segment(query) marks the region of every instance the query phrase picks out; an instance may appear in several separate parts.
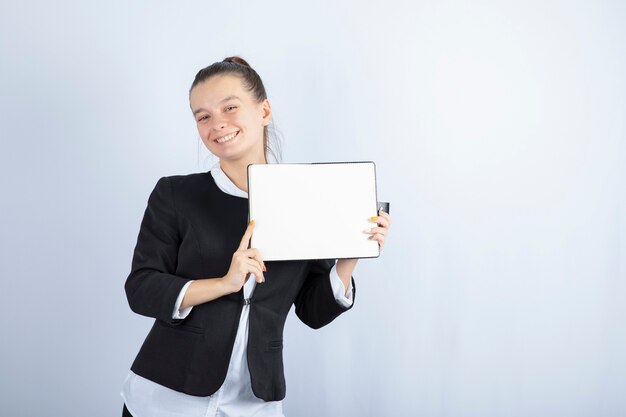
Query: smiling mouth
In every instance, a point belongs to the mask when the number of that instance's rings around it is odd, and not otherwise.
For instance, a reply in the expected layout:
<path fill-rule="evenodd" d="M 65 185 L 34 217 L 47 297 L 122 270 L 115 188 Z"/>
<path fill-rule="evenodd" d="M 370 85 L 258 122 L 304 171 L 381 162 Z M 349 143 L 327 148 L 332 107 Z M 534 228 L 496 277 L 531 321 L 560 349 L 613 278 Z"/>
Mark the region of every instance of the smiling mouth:
<path fill-rule="evenodd" d="M 233 139 L 238 135 L 239 131 L 237 131 L 221 137 L 220 137 L 214 140 L 215 142 L 220 143 L 224 143 L 229 141 Z"/>

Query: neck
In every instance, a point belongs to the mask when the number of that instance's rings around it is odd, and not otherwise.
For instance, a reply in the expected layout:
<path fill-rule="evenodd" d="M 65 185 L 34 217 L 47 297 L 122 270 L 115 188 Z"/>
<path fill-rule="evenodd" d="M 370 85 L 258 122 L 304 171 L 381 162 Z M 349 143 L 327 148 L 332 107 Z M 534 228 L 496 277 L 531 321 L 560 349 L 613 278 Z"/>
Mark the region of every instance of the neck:
<path fill-rule="evenodd" d="M 220 168 L 229 179 L 240 189 L 248 193 L 247 168 L 249 164 L 266 164 L 267 162 L 265 156 L 261 156 L 257 158 L 234 160 L 220 160 Z"/>

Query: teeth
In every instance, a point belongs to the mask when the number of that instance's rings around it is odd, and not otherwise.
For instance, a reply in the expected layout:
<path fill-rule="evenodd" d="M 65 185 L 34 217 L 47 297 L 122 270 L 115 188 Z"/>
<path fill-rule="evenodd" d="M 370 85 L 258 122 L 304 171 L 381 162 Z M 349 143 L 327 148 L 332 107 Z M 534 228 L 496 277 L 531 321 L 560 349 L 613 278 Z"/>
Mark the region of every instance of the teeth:
<path fill-rule="evenodd" d="M 234 133 L 228 135 L 220 138 L 216 139 L 216 142 L 221 143 L 228 141 L 232 139 L 236 136 L 238 132 L 234 132 Z"/>

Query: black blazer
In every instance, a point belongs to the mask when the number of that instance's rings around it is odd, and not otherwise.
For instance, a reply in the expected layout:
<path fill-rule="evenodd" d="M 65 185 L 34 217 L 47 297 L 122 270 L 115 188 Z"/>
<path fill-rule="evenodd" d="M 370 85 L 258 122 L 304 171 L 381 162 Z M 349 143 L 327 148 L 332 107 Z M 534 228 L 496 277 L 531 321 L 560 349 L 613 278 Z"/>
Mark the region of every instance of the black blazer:
<path fill-rule="evenodd" d="M 216 184 L 210 172 L 160 178 L 149 197 L 135 247 L 130 273 L 125 282 L 126 295 L 131 309 L 136 313 L 156 319 L 131 367 L 135 373 L 174 390 L 197 396 L 210 396 L 219 389 L 225 378 L 243 304 L 243 290 L 194 307 L 185 319 L 171 319 L 176 299 L 185 283 L 193 279 L 223 277 L 228 271 L 231 261 L 248 224 L 248 199 L 225 194 Z M 323 327 L 348 309 L 336 303 L 328 277 L 335 260 L 302 260 L 298 261 L 267 261 L 266 283 L 257 285 L 250 302 L 249 329 L 247 355 L 253 393 L 266 401 L 283 400 L 286 391 L 282 355 L 284 322 L 293 303 L 299 319 L 312 328 Z"/>

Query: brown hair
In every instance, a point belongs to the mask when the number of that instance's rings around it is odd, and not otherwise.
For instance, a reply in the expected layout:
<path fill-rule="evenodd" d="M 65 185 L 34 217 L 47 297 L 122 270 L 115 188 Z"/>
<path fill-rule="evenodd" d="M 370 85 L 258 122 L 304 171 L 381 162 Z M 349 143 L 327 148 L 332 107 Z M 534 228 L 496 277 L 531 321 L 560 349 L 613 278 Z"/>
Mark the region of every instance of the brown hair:
<path fill-rule="evenodd" d="M 214 76 L 232 74 L 238 76 L 242 81 L 244 88 L 251 92 L 256 101 L 260 102 L 266 99 L 267 95 L 262 80 L 256 71 L 249 65 L 247 61 L 238 56 L 232 56 L 226 58 L 220 62 L 216 62 L 202 69 L 197 73 L 189 91 L 190 96 L 194 87 Z M 265 157 L 267 161 L 268 152 L 272 153 L 277 161 L 280 161 L 269 145 L 269 129 L 266 125 L 263 132 Z"/>

